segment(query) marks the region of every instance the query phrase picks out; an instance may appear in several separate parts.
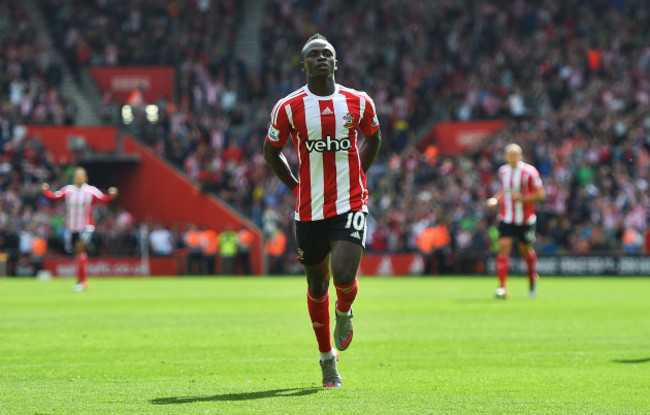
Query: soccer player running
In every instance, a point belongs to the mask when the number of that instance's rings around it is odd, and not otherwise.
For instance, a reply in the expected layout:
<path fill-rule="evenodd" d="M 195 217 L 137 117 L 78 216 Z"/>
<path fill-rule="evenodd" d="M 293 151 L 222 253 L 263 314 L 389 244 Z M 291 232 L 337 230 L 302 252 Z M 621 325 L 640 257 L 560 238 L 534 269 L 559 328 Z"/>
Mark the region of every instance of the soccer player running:
<path fill-rule="evenodd" d="M 87 261 L 86 246 L 90 242 L 94 228 L 94 222 L 92 216 L 92 206 L 95 201 L 107 202 L 117 197 L 118 191 L 115 187 L 108 188 L 108 194 L 104 194 L 97 188 L 87 184 L 87 171 L 81 167 L 74 169 L 73 184 L 67 185 L 55 192 L 50 191 L 48 182 L 41 185 L 44 196 L 53 200 L 65 199 L 66 226 L 71 233 L 71 241 L 74 249 L 77 274 L 77 283 L 74 290 L 83 291 L 88 290 L 87 273 Z"/>
<path fill-rule="evenodd" d="M 505 164 L 498 169 L 498 176 L 501 187 L 501 191 L 487 200 L 487 207 L 495 207 L 498 203 L 502 203 L 497 217 L 499 223 L 498 227 L 499 235 L 496 268 L 499 284 L 495 294 L 497 298 L 507 299 L 509 295 L 507 285 L 510 257 L 513 241 L 517 239 L 520 252 L 526 263 L 527 267 L 529 283 L 529 297 L 534 298 L 536 294 L 536 284 L 539 277 L 536 270 L 537 256 L 534 249 L 536 217 L 533 203 L 545 200 L 545 191 L 539 173 L 535 167 L 522 161 L 522 148 L 515 143 L 505 146 Z"/>
<path fill-rule="evenodd" d="M 365 246 L 368 191 L 366 187 L 365 174 L 377 156 L 381 143 L 381 133 L 374 103 L 366 93 L 347 88 L 336 83 L 334 75 L 338 64 L 334 47 L 321 34 L 314 34 L 302 47 L 300 67 L 307 77 L 307 84 L 277 102 L 271 113 L 271 122 L 264 144 L 265 160 L 273 172 L 297 197 L 295 217 L 298 258 L 305 271 L 308 287 L 307 298 L 308 310 L 319 348 L 323 387 L 339 387 L 343 384 L 337 368 L 338 353 L 332 346 L 330 337 L 329 282 L 332 275 L 336 293 L 334 342 L 338 350 L 346 350 L 353 338 L 352 317 L 352 305 L 358 290 L 356 275 Z M 299 180 L 295 177 L 282 151 L 290 136 L 297 151 Z M 359 131 L 364 139 L 359 143 Z"/>

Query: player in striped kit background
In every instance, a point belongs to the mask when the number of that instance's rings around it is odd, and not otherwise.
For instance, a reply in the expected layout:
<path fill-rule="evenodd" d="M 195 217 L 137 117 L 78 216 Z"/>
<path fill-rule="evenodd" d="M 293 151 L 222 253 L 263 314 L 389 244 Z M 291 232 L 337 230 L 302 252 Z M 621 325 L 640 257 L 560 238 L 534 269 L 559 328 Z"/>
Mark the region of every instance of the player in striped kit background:
<path fill-rule="evenodd" d="M 498 175 L 501 191 L 487 201 L 487 207 L 495 207 L 498 203 L 502 203 L 497 217 L 499 222 L 498 229 L 499 233 L 496 266 L 499 285 L 495 293 L 496 297 L 505 299 L 509 297 L 507 283 L 510 257 L 513 241 L 517 239 L 520 252 L 527 265 L 529 284 L 529 297 L 533 298 L 536 294 L 536 284 L 539 277 L 536 270 L 537 256 L 533 246 L 535 240 L 536 218 L 534 203 L 545 200 L 545 192 L 539 173 L 535 167 L 522 161 L 522 148 L 518 145 L 513 143 L 506 146 L 505 151 L 505 159 L 506 163 L 499 168 Z"/>
<path fill-rule="evenodd" d="M 333 335 L 337 349 L 346 350 L 352 340 L 352 305 L 358 290 L 356 274 L 365 248 L 368 193 L 365 174 L 377 156 L 381 143 L 381 133 L 374 103 L 366 93 L 347 88 L 335 82 L 334 74 L 338 64 L 334 47 L 321 34 L 315 34 L 303 45 L 301 68 L 306 74 L 307 84 L 277 102 L 271 113 L 271 122 L 264 144 L 265 160 L 273 172 L 297 197 L 295 217 L 298 258 L 305 270 L 308 286 L 307 300 L 310 317 L 319 347 L 324 387 L 340 387 L 342 383 L 337 366 L 338 354 L 331 344 L 328 288 L 331 274 L 333 279 L 337 297 L 335 309 L 336 323 Z M 290 137 L 293 141 L 298 157 L 298 178 L 295 177 L 282 151 Z"/>
<path fill-rule="evenodd" d="M 74 288 L 78 291 L 88 290 L 87 273 L 87 261 L 86 246 L 90 241 L 94 228 L 94 222 L 92 216 L 92 206 L 95 201 L 107 202 L 117 197 L 118 191 L 115 187 L 108 188 L 108 194 L 103 193 L 95 187 L 87 184 L 87 171 L 81 167 L 74 169 L 73 184 L 67 185 L 55 192 L 51 191 L 48 183 L 42 183 L 43 195 L 52 200 L 65 200 L 66 226 L 71 234 L 71 240 L 74 251 L 77 271 L 77 283 Z"/>

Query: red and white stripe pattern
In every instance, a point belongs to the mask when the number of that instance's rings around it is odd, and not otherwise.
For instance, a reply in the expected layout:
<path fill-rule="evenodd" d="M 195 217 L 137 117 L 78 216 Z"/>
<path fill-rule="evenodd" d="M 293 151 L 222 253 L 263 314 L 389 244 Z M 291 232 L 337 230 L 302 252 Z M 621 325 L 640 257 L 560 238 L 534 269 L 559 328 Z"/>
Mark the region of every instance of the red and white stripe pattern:
<path fill-rule="evenodd" d="M 283 147 L 291 136 L 297 152 L 299 165 L 299 188 L 295 219 L 299 221 L 310 221 L 326 219 L 352 211 L 367 211 L 368 192 L 359 154 L 358 131 L 365 135 L 373 135 L 379 127 L 374 101 L 365 93 L 346 88 L 337 84 L 335 91 L 332 95 L 324 97 L 314 95 L 304 86 L 281 100 L 275 105 L 271 115 L 271 121 L 266 140 L 274 146 Z"/>
<path fill-rule="evenodd" d="M 66 215 L 66 225 L 69 231 L 74 232 L 80 232 L 94 228 L 94 223 L 92 216 L 92 205 L 95 200 L 106 202 L 111 199 L 109 195 L 103 193 L 95 187 L 84 183 L 79 187 L 75 185 L 68 185 L 55 192 L 49 191 L 44 192 L 44 195 L 50 199 L 56 200 L 65 199 Z"/>
<path fill-rule="evenodd" d="M 534 202 L 523 202 L 521 201 L 513 202 L 511 196 L 513 192 L 519 193 L 523 196 L 528 195 L 543 187 L 539 173 L 535 167 L 524 162 L 520 161 L 515 168 L 507 164 L 502 165 L 498 171 L 498 175 L 503 191 L 503 199 L 498 217 L 499 220 L 507 224 L 522 225 L 529 225 L 536 222 L 536 217 L 534 209 Z"/>

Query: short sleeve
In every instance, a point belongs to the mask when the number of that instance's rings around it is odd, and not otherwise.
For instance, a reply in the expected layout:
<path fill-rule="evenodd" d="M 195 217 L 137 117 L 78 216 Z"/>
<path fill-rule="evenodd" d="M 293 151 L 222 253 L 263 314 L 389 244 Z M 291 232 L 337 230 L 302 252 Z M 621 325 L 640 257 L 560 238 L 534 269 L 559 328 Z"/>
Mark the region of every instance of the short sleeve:
<path fill-rule="evenodd" d="M 111 199 L 110 195 L 102 193 L 97 187 L 88 185 L 87 189 L 88 191 L 92 196 L 95 200 L 103 201 L 106 202 L 111 200 Z"/>
<path fill-rule="evenodd" d="M 287 112 L 287 108 L 290 104 L 283 100 L 281 100 L 275 105 L 271 114 L 271 118 L 269 128 L 266 137 L 266 141 L 277 147 L 284 147 L 288 140 L 291 128 Z"/>
<path fill-rule="evenodd" d="M 377 115 L 376 108 L 373 100 L 366 94 L 362 94 L 362 98 L 365 102 L 364 109 L 360 122 L 359 127 L 360 130 L 363 135 L 371 135 L 375 133 L 379 128 L 379 121 Z"/>
<path fill-rule="evenodd" d="M 535 191 L 540 189 L 543 188 L 543 184 L 539 173 L 536 168 L 535 168 L 531 166 L 530 171 L 529 181 L 529 185 L 530 189 Z"/>

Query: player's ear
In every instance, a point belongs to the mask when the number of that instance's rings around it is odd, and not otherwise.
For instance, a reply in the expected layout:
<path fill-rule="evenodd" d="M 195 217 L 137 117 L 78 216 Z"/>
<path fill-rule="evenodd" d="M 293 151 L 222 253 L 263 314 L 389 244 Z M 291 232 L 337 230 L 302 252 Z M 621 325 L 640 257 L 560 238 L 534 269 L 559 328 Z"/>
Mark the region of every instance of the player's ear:
<path fill-rule="evenodd" d="M 302 60 L 301 62 L 300 60 L 299 65 L 301 69 L 301 71 L 305 72 L 306 70 L 305 64 Z"/>
<path fill-rule="evenodd" d="M 335 72 L 338 68 L 338 60 L 335 60 L 334 63 L 334 68 L 333 68 Z"/>

